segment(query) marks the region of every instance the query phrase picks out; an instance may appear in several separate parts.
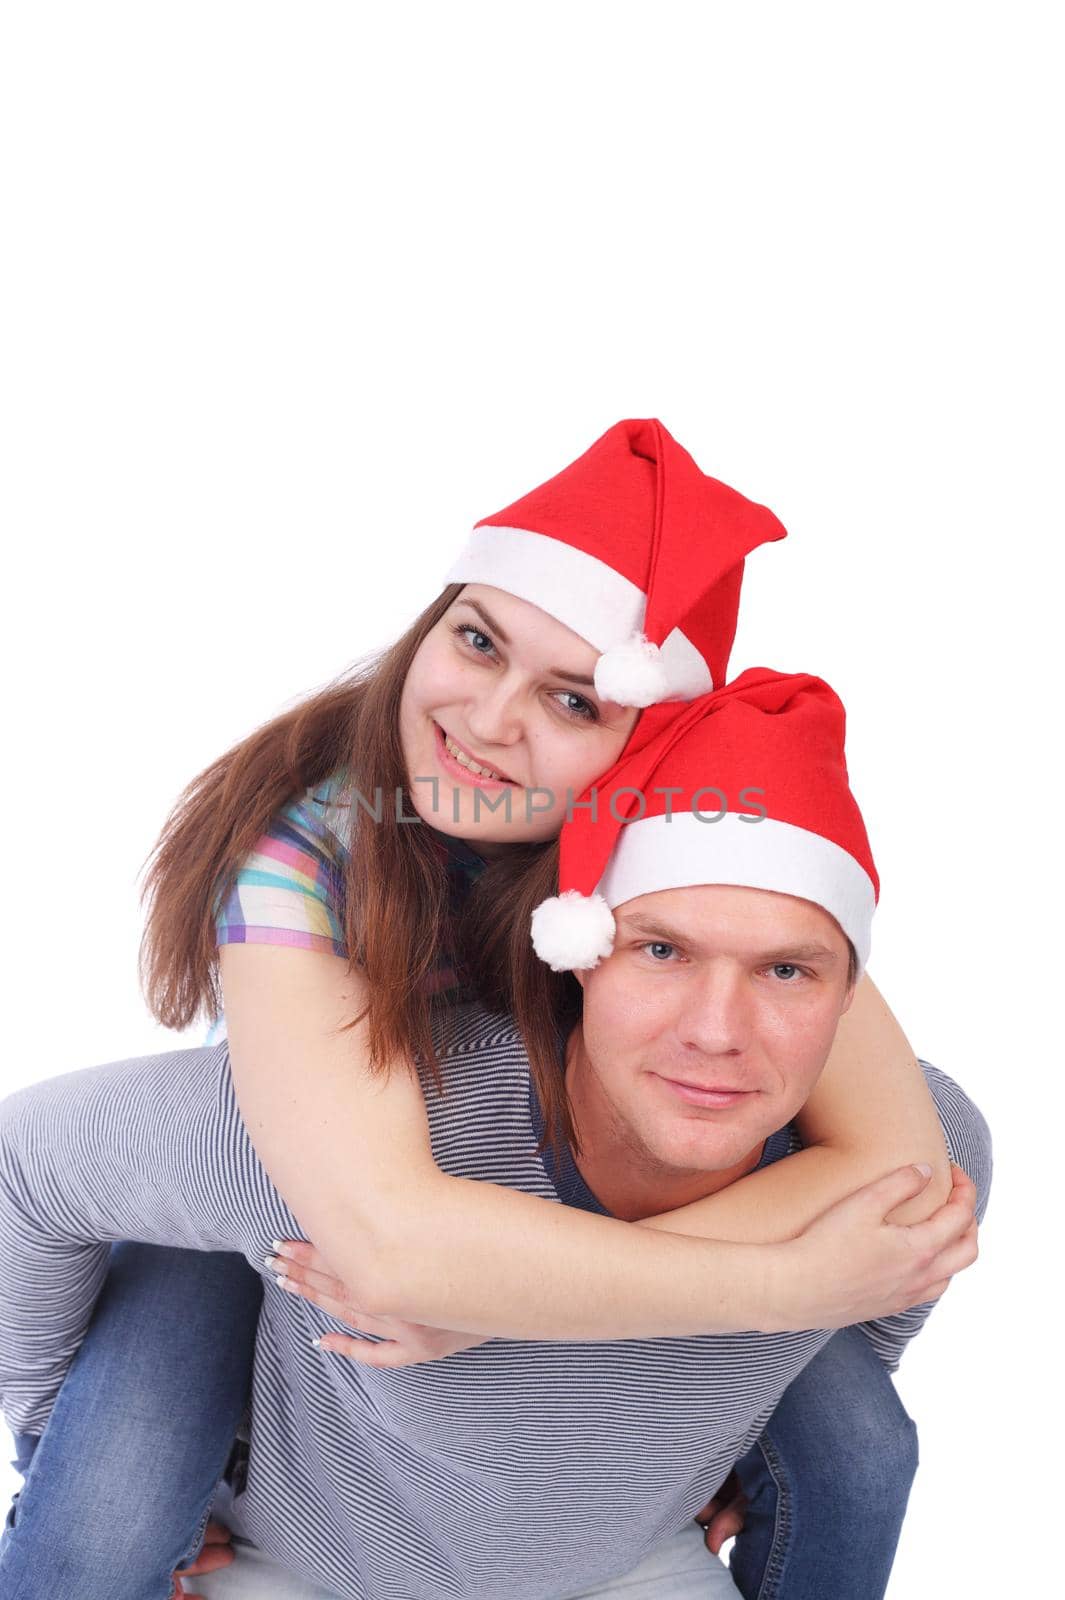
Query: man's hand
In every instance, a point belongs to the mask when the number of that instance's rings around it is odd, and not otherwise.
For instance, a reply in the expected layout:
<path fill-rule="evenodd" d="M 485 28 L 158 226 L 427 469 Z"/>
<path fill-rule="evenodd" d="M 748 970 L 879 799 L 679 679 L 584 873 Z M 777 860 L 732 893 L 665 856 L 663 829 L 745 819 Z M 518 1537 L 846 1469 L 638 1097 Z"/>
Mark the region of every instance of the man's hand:
<path fill-rule="evenodd" d="M 739 1533 L 744 1525 L 748 1503 L 742 1491 L 736 1474 L 733 1469 L 715 1495 L 696 1515 L 695 1520 L 703 1526 L 706 1548 L 717 1557 L 725 1541 Z"/>
<path fill-rule="evenodd" d="M 351 1302 L 346 1287 L 336 1278 L 315 1247 L 303 1241 L 275 1240 L 276 1255 L 266 1258 L 266 1265 L 274 1272 L 282 1288 L 316 1304 L 330 1316 L 361 1332 L 380 1336 L 386 1343 L 376 1343 L 329 1332 L 319 1339 L 320 1349 L 346 1356 L 364 1365 L 379 1368 L 392 1368 L 434 1360 L 488 1342 L 483 1337 L 366 1313 Z"/>
<path fill-rule="evenodd" d="M 193 1562 L 173 1574 L 173 1586 L 169 1600 L 203 1600 L 203 1596 L 183 1588 L 180 1579 L 212 1572 L 232 1563 L 235 1558 L 230 1542 L 231 1531 L 217 1521 L 209 1520 L 206 1528 L 203 1545 L 199 1554 Z"/>

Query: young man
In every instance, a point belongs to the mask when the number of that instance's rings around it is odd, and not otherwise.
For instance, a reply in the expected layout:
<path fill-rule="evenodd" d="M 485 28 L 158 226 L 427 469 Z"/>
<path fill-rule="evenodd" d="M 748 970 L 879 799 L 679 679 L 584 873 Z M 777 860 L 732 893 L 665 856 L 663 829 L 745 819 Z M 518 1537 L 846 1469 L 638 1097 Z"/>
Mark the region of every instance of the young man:
<path fill-rule="evenodd" d="M 494 1339 L 441 1361 L 381 1370 L 322 1356 L 310 1340 L 337 1325 L 311 1301 L 268 1286 L 260 1323 L 247 1468 L 231 1509 L 236 1528 L 255 1543 L 254 1594 L 296 1596 L 576 1596 L 642 1571 L 655 1597 L 701 1595 L 730 1580 L 701 1550 L 691 1521 L 755 1441 L 786 1389 L 831 1339 L 830 1326 L 795 1328 L 795 1286 L 807 1282 L 821 1311 L 832 1288 L 832 1328 L 863 1322 L 872 1303 L 889 1311 L 860 1330 L 891 1367 L 952 1274 L 974 1259 L 973 1185 L 960 1182 L 942 1211 L 910 1230 L 883 1226 L 883 1217 L 922 1186 L 912 1170 L 863 1189 L 773 1252 L 791 1289 L 789 1314 L 767 1292 L 763 1331 L 708 1336 L 705 1303 L 671 1337 L 559 1343 Z M 537 949 L 580 974 L 582 1015 L 559 1043 L 580 1148 L 556 1163 L 535 1154 L 541 1122 L 519 1036 L 505 1021 L 472 1006 L 458 1020 L 444 1055 L 445 1095 L 428 1097 L 434 1153 L 443 1169 L 633 1221 L 711 1194 L 795 1148 L 788 1125 L 817 1079 L 867 953 L 876 882 L 860 817 L 846 786 L 839 701 L 817 680 L 753 673 L 689 709 L 642 747 L 637 765 L 612 775 L 613 790 L 641 793 L 646 815 L 612 831 L 577 823 L 563 843 L 561 901 L 535 920 Z M 240 1251 L 255 1265 L 298 1226 L 259 1166 L 235 1107 L 224 1046 L 96 1069 L 23 1090 L 2 1107 L 0 1365 L 6 1415 L 18 1431 L 39 1432 L 106 1268 L 106 1239 L 135 1239 Z M 988 1132 L 978 1112 L 949 1079 L 927 1067 L 950 1154 L 976 1181 L 981 1215 L 990 1171 Z M 716 825 L 686 804 L 711 782 L 728 797 Z M 223 1598 L 241 1594 L 241 1560 L 196 1587 Z M 0 1552 L 0 1596 L 45 1592 L 5 1587 L 11 1568 Z M 753 785 L 765 816 L 751 822 Z"/>

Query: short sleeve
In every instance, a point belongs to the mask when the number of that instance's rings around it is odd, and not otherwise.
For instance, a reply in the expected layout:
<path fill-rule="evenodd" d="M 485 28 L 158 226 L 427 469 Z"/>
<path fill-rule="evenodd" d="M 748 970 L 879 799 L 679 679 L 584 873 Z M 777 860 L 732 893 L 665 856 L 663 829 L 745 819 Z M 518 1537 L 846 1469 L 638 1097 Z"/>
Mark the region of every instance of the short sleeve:
<path fill-rule="evenodd" d="M 214 917 L 217 944 L 265 944 L 293 946 L 348 957 L 344 934 L 344 887 L 351 854 L 351 832 L 356 792 L 343 769 L 280 811 L 243 861 L 224 899 L 217 898 Z M 447 878 L 450 910 L 457 917 L 474 881 L 486 863 L 462 841 L 430 831 L 436 841 Z M 430 994 L 449 993 L 456 997 L 463 993 L 453 953 L 443 950 L 424 985 Z M 204 1042 L 213 1046 L 226 1037 L 224 1016 L 219 1015 L 213 1022 Z"/>
<path fill-rule="evenodd" d="M 350 853 L 350 806 L 344 795 L 342 774 L 338 774 L 280 811 L 242 863 L 224 899 L 219 899 L 215 912 L 217 944 L 251 943 L 295 946 L 347 957 L 343 931 L 343 890 L 345 869 Z"/>
<path fill-rule="evenodd" d="M 963 1169 L 971 1179 L 977 1191 L 976 1220 L 982 1224 L 988 1204 L 993 1168 L 991 1135 L 986 1119 L 968 1095 L 953 1079 L 930 1063 L 918 1060 L 936 1107 L 950 1160 Z M 907 1344 L 920 1331 L 935 1305 L 934 1301 L 920 1304 L 900 1313 L 858 1324 L 889 1371 L 896 1372 Z M 788 1124 L 789 1148 L 783 1154 L 790 1154 L 804 1147 L 796 1124 Z"/>
<path fill-rule="evenodd" d="M 977 1194 L 975 1213 L 977 1222 L 982 1224 L 988 1203 L 993 1169 L 991 1134 L 986 1119 L 965 1091 L 945 1073 L 923 1060 L 920 1064 L 935 1102 L 950 1159 L 965 1171 L 974 1184 Z M 935 1301 L 923 1303 L 897 1314 L 858 1324 L 890 1372 L 896 1372 L 908 1342 L 920 1331 L 935 1305 Z"/>

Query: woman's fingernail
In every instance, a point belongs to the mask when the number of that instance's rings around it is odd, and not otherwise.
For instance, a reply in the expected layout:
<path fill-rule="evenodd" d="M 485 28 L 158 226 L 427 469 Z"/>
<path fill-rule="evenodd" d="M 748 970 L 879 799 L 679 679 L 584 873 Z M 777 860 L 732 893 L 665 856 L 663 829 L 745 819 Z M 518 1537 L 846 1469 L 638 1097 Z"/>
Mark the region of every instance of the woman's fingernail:
<path fill-rule="evenodd" d="M 919 1163 L 915 1165 L 920 1175 L 926 1178 L 930 1177 L 932 1172 L 931 1165 L 924 1163 Z"/>
<path fill-rule="evenodd" d="M 272 1271 L 278 1271 L 280 1265 L 276 1256 L 266 1256 L 264 1259 L 265 1266 Z"/>

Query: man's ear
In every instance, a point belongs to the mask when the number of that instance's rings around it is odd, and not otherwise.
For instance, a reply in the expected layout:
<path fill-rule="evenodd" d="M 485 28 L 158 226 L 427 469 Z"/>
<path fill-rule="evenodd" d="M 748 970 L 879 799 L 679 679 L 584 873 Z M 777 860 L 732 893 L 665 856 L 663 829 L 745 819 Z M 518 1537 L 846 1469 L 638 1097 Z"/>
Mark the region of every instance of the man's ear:
<path fill-rule="evenodd" d="M 855 979 L 849 982 L 844 1001 L 840 1013 L 841 1017 L 849 1010 L 853 1002 L 860 979 Z"/>

